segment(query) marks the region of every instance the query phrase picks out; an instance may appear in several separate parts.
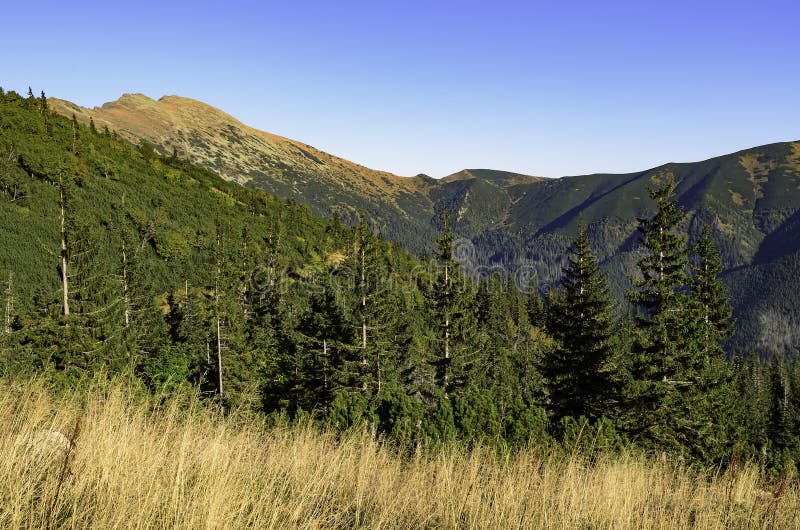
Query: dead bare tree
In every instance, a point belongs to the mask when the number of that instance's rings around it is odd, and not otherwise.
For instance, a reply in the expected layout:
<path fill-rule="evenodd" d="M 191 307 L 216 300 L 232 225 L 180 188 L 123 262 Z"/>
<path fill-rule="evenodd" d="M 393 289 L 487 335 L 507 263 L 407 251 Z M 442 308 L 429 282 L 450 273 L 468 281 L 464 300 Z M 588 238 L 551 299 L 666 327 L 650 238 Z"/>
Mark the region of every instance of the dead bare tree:
<path fill-rule="evenodd" d="M 60 222 L 60 228 L 61 266 L 62 286 L 63 302 L 63 314 L 68 317 L 70 313 L 69 304 L 68 262 L 68 256 L 66 238 L 66 206 L 65 187 L 63 175 L 59 175 L 59 200 Z"/>
<path fill-rule="evenodd" d="M 9 271 L 9 273 L 6 291 L 6 301 L 4 319 L 4 334 L 11 334 L 11 329 L 13 309 L 14 300 L 13 291 L 13 273 Z"/>

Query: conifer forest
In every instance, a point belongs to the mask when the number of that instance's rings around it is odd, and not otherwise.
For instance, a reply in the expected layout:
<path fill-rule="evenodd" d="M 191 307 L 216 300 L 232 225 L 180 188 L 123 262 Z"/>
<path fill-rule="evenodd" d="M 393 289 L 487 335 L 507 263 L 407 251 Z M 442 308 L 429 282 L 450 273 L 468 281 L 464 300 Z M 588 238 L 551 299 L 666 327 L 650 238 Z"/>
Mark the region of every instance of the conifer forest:
<path fill-rule="evenodd" d="M 365 212 L 353 223 L 315 216 L 307 206 L 227 181 L 175 153 L 163 153 L 145 142 L 134 145 L 111 131 L 52 113 L 44 95 L 0 91 L 0 272 L 1 290 L 0 374 L 10 381 L 39 376 L 62 390 L 97 374 L 135 378 L 156 397 L 191 390 L 222 415 L 244 410 L 266 421 L 307 421 L 341 432 L 358 427 L 402 450 L 447 443 L 515 448 L 550 443 L 573 447 L 587 439 L 610 453 L 628 448 L 698 466 L 715 466 L 741 458 L 757 462 L 767 475 L 778 477 L 800 459 L 800 358 L 780 351 L 770 355 L 725 347 L 736 326 L 727 290 L 719 278 L 723 264 L 708 227 L 691 240 L 678 228 L 686 213 L 675 198 L 673 179 L 652 182 L 644 216 L 636 218 L 636 268 L 620 297 L 600 268 L 591 229 L 581 222 L 555 283 L 544 287 L 526 267 L 506 269 L 477 260 L 472 242 L 456 235 L 450 226 L 459 212 L 442 210 L 433 222 L 431 252 L 413 255 L 388 239 Z"/>

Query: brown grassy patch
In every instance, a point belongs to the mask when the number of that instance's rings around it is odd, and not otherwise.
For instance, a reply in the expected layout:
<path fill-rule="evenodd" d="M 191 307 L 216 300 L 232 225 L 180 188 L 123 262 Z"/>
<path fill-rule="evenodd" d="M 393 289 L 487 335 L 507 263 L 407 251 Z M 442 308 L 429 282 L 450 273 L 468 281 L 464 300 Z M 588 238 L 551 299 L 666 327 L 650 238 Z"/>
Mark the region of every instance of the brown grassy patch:
<path fill-rule="evenodd" d="M 739 206 L 744 206 L 746 201 L 746 200 L 741 193 L 732 190 L 728 190 L 731 194 L 731 199 L 733 203 Z"/>
<path fill-rule="evenodd" d="M 786 157 L 785 167 L 796 172 L 800 177 L 800 142 L 795 142 L 790 144 L 791 149 L 791 153 Z"/>
<path fill-rule="evenodd" d="M 748 174 L 748 180 L 752 183 L 754 192 L 756 199 L 763 198 L 763 184 L 769 181 L 768 176 L 770 171 L 775 169 L 776 165 L 774 161 L 764 162 L 761 161 L 762 155 L 755 153 L 749 153 L 740 156 L 739 162 Z"/>
<path fill-rule="evenodd" d="M 337 250 L 329 254 L 326 259 L 326 265 L 331 267 L 335 267 L 341 264 L 346 258 L 346 254 L 341 251 Z"/>

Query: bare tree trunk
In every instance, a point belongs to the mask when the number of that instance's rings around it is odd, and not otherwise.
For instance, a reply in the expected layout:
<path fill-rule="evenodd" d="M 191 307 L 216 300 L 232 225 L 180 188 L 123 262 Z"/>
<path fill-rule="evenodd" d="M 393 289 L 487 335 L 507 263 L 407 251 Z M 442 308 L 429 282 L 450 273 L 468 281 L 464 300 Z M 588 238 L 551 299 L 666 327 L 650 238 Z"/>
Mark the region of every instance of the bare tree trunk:
<path fill-rule="evenodd" d="M 449 372 L 449 361 L 450 355 L 449 346 L 450 332 L 449 325 L 450 327 L 449 308 L 446 308 L 448 312 L 445 317 L 445 329 L 444 352 L 445 362 L 443 378 L 443 388 L 445 397 L 447 397 L 448 380 Z M 449 269 L 448 265 L 445 265 L 445 287 L 446 295 L 449 295 Z"/>
<path fill-rule="evenodd" d="M 323 388 L 326 392 L 328 388 L 328 347 L 327 338 L 323 338 Z"/>
<path fill-rule="evenodd" d="M 218 314 L 216 321 L 217 335 L 217 352 L 218 362 L 219 384 L 219 392 L 220 400 L 222 403 L 223 393 L 223 362 L 222 357 L 221 334 L 221 327 L 220 318 Z"/>
<path fill-rule="evenodd" d="M 223 390 L 223 368 L 222 349 L 221 326 L 221 317 L 220 300 L 219 283 L 221 275 L 221 244 L 219 236 L 217 236 L 217 277 L 215 281 L 214 293 L 216 310 L 216 329 L 217 351 L 218 373 L 218 377 L 220 404 L 222 404 L 224 395 Z"/>
<path fill-rule="evenodd" d="M 65 211 L 65 202 L 63 177 L 60 177 L 59 184 L 60 208 L 61 260 L 62 285 L 63 301 L 63 314 L 68 317 L 70 313 L 69 306 L 69 291 L 68 280 L 67 257 L 66 234 Z"/>
<path fill-rule="evenodd" d="M 11 334 L 11 324 L 13 308 L 13 273 L 9 273 L 7 288 L 6 293 L 6 302 L 4 324 L 4 330 L 5 334 Z"/>
<path fill-rule="evenodd" d="M 360 250 L 361 266 L 361 287 L 362 295 L 361 299 L 362 319 L 361 327 L 362 343 L 362 358 L 361 362 L 365 375 L 362 385 L 363 391 L 367 392 L 367 381 L 366 374 L 368 361 L 366 357 L 367 353 L 367 336 L 366 313 L 366 308 L 367 304 L 366 299 L 366 276 L 365 265 L 366 259 L 364 246 L 362 241 Z"/>
<path fill-rule="evenodd" d="M 130 326 L 130 301 L 127 266 L 127 256 L 124 236 L 122 242 L 122 262 L 123 266 L 122 271 L 123 293 L 124 309 L 124 327 L 127 328 Z"/>
<path fill-rule="evenodd" d="M 382 380 L 380 359 L 380 355 L 379 351 L 376 351 L 376 362 L 377 384 L 377 394 L 380 394 L 382 385 Z"/>

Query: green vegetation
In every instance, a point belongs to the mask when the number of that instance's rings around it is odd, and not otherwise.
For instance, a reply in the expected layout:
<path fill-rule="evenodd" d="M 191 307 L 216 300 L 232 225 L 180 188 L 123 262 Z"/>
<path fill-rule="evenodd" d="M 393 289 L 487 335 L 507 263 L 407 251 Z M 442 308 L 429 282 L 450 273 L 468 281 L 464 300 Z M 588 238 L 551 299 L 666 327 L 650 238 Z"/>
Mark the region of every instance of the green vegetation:
<path fill-rule="evenodd" d="M 615 331 L 611 312 L 612 306 L 605 277 L 600 274 L 596 259 L 591 251 L 588 237 L 581 224 L 573 253 L 569 258 L 561 283 L 562 291 L 554 294 L 549 301 L 547 329 L 556 341 L 556 345 L 543 361 L 543 374 L 548 381 L 550 405 L 557 417 L 583 417 L 595 421 L 615 410 L 619 400 L 618 383 L 614 378 L 612 339 Z"/>
<path fill-rule="evenodd" d="M 135 147 L 114 136 L 50 114 L 39 98 L 0 94 L 0 158 L 3 162 L 0 212 L 0 276 L 5 282 L 0 370 L 14 379 L 44 372 L 64 388 L 91 373 L 128 373 L 159 395 L 190 386 L 221 411 L 244 410 L 272 420 L 286 415 L 342 429 L 363 426 L 405 449 L 456 440 L 516 448 L 542 440 L 574 447 L 587 438 L 615 452 L 632 443 L 646 451 L 667 452 L 692 464 L 720 463 L 738 455 L 758 461 L 766 475 L 789 472 L 800 454 L 799 363 L 776 357 L 768 369 L 754 358 L 727 364 L 721 346 L 728 333 L 727 301 L 717 277 L 721 262 L 707 233 L 695 247 L 684 233 L 685 217 L 671 179 L 651 190 L 655 205 L 643 201 L 638 223 L 644 241 L 629 301 L 636 318 L 615 316 L 612 291 L 591 248 L 591 229 L 581 230 L 569 256 L 560 289 L 543 299 L 519 277 L 480 267 L 480 254 L 465 256 L 446 212 L 440 219 L 433 260 L 424 264 L 382 237 L 367 212 L 355 228 L 314 217 L 308 209 L 226 181 L 173 155 L 162 156 L 146 143 Z"/>

